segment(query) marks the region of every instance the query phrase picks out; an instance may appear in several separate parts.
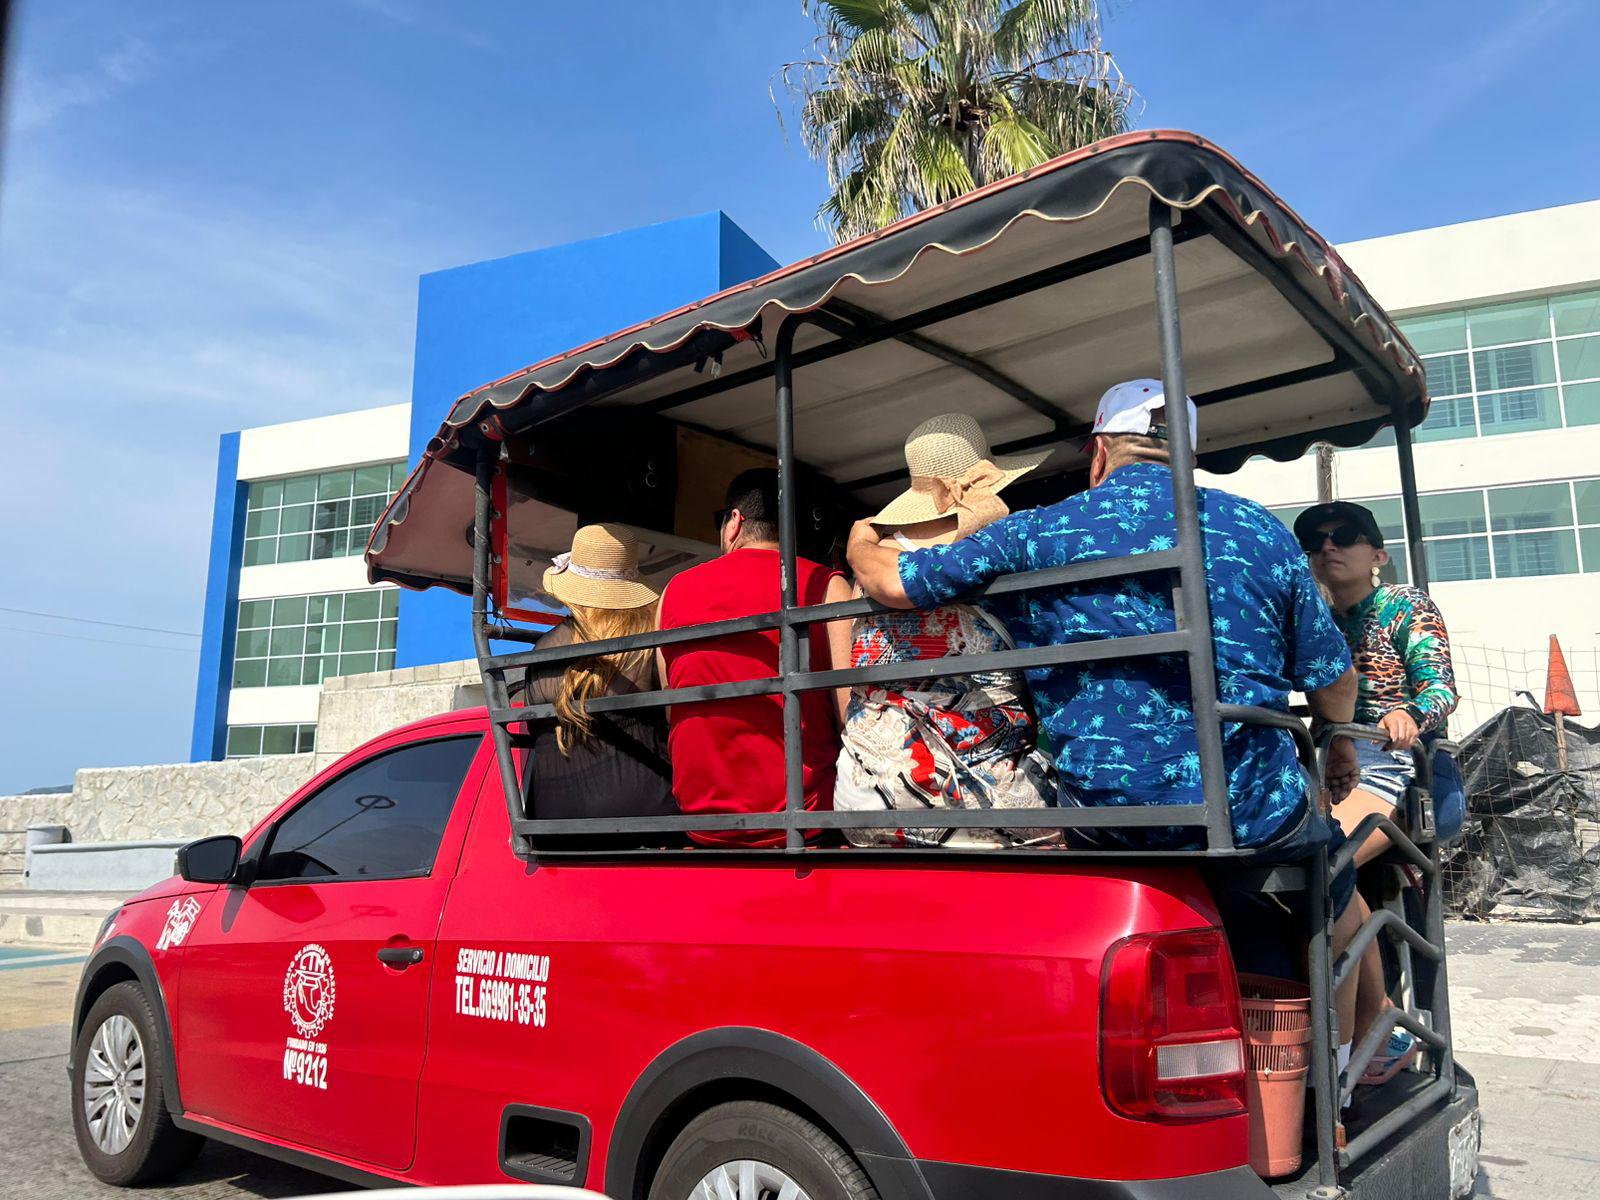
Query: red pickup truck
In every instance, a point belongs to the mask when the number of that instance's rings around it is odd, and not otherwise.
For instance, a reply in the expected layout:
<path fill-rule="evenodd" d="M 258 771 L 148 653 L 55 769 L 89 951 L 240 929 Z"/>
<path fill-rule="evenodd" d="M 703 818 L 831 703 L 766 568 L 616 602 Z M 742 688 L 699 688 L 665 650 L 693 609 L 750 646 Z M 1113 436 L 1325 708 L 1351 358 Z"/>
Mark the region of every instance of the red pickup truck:
<path fill-rule="evenodd" d="M 533 866 L 515 854 L 483 711 L 438 716 L 383 736 L 321 773 L 242 840 L 210 839 L 185 849 L 187 875 L 227 875 L 225 884 L 172 880 L 127 903 L 111 918 L 86 968 L 76 1010 L 72 1109 L 85 1162 L 105 1181 L 136 1184 L 184 1163 L 205 1136 L 244 1145 L 358 1181 L 587 1183 L 616 1197 L 686 1197 L 721 1169 L 779 1170 L 808 1197 L 1072 1195 L 1074 1182 L 1103 1196 L 1250 1196 L 1265 1190 L 1247 1168 L 1242 1074 L 1164 1080 L 1148 1047 L 1240 1039 L 1237 988 L 1209 894 L 1191 869 L 1099 869 L 1056 863 L 904 868 L 878 858 L 851 865 L 751 861 L 708 849 L 692 864 L 577 863 Z"/>

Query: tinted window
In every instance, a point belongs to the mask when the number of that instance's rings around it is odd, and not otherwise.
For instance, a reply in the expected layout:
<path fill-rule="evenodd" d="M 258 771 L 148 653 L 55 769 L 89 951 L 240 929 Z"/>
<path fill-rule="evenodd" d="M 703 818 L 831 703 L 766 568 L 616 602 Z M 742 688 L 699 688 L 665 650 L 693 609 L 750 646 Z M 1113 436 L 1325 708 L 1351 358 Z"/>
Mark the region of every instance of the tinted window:
<path fill-rule="evenodd" d="M 258 879 L 323 878 L 388 878 L 426 874 L 430 870 L 468 768 L 481 741 L 477 735 L 422 743 L 386 753 L 349 771 L 318 791 L 278 825 L 258 875 Z"/>

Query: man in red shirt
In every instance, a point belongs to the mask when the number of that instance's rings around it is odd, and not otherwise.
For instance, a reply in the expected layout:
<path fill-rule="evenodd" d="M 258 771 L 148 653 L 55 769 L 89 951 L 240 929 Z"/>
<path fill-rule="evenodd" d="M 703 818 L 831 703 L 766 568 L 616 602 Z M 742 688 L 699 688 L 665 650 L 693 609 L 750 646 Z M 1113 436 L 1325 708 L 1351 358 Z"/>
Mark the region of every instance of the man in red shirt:
<path fill-rule="evenodd" d="M 669 709 L 669 745 L 677 804 L 687 814 L 783 811 L 785 804 L 782 696 L 771 695 L 674 705 Z M 781 606 L 775 470 L 757 469 L 742 472 L 728 487 L 725 509 L 718 514 L 720 557 L 677 574 L 664 589 L 659 608 L 659 627 L 664 630 L 772 612 Z M 669 689 L 777 676 L 780 635 L 771 629 L 664 647 L 657 651 L 660 677 Z M 802 785 L 806 810 L 830 810 L 839 745 L 840 691 L 808 691 L 802 698 Z M 803 606 L 849 599 L 852 591 L 839 572 L 797 556 L 797 600 Z M 850 621 L 839 621 L 811 631 L 810 670 L 849 666 Z M 695 841 L 711 846 L 762 847 L 784 844 L 782 830 L 716 830 L 690 834 Z"/>

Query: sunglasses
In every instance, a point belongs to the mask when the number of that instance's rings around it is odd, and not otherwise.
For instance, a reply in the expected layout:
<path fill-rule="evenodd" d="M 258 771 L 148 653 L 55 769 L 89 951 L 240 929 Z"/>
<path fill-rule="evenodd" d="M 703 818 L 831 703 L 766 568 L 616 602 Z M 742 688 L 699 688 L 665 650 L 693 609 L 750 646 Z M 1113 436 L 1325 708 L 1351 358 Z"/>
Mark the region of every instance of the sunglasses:
<path fill-rule="evenodd" d="M 731 515 L 738 510 L 734 507 L 715 510 L 712 514 L 713 527 L 720 531 L 723 526 Z"/>
<path fill-rule="evenodd" d="M 1308 554 L 1314 554 L 1322 551 L 1327 540 L 1331 540 L 1335 547 L 1346 548 L 1368 540 L 1363 531 L 1355 524 L 1340 524 L 1329 530 L 1314 530 L 1299 539 L 1300 546 Z"/>

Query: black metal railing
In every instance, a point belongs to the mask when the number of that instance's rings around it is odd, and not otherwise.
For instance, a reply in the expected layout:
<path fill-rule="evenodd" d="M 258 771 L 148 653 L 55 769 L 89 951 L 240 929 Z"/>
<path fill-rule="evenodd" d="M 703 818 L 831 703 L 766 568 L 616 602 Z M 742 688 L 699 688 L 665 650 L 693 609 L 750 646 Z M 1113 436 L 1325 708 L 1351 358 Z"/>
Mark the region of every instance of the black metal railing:
<path fill-rule="evenodd" d="M 1444 887 L 1432 808 L 1432 782 L 1436 755 L 1459 751 L 1453 743 L 1438 740 L 1413 746 L 1414 781 L 1407 794 L 1407 830 L 1376 812 L 1362 819 L 1331 859 L 1324 848 L 1315 856 L 1310 975 L 1316 1057 L 1311 1068 L 1317 1108 L 1318 1159 L 1324 1183 L 1338 1182 L 1332 1167 L 1349 1168 L 1376 1149 L 1394 1132 L 1455 1096 L 1456 1078 L 1449 1010 L 1444 919 Z M 1419 995 L 1415 978 L 1402 980 L 1401 995 L 1418 997 L 1415 1006 L 1387 1008 L 1353 1048 L 1347 1067 L 1338 1071 L 1331 1035 L 1335 991 L 1355 972 L 1368 948 L 1382 935 L 1435 964 L 1425 992 Z M 1387 908 L 1374 911 L 1335 960 L 1330 961 L 1333 917 L 1327 902 L 1329 880 L 1354 864 L 1363 845 L 1380 832 L 1391 844 L 1377 861 L 1414 868 L 1421 882 L 1424 930 L 1416 930 L 1401 914 Z M 1340 1114 L 1366 1069 L 1398 1024 L 1429 1048 L 1433 1080 L 1346 1141 Z M 1322 728 L 1318 739 L 1324 761 L 1328 745 L 1339 736 L 1384 745 L 1390 736 L 1376 727 L 1346 724 Z"/>

